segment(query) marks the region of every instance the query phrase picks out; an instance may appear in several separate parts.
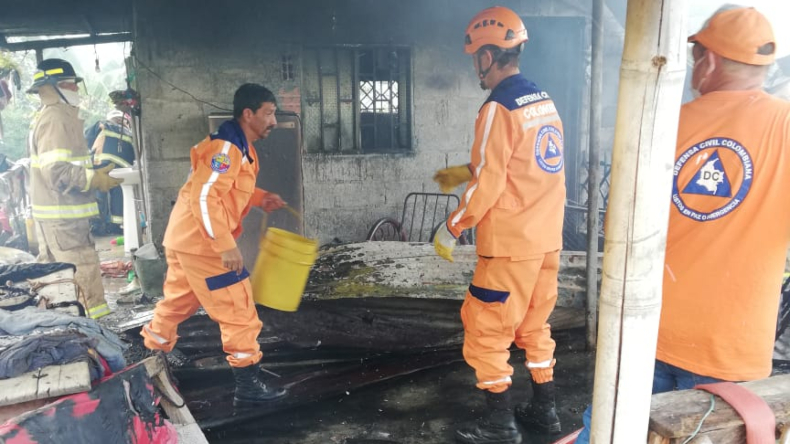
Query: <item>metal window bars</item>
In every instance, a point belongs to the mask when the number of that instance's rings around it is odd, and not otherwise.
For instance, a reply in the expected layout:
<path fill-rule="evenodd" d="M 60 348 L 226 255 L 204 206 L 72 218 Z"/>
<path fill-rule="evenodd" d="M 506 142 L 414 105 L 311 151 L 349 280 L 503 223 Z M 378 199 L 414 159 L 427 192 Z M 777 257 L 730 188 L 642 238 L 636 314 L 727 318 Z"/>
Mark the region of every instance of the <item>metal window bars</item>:
<path fill-rule="evenodd" d="M 362 46 L 354 45 L 307 48 L 303 53 L 303 110 L 307 151 L 328 153 L 397 152 L 411 149 L 411 55 L 409 47 L 391 46 Z"/>

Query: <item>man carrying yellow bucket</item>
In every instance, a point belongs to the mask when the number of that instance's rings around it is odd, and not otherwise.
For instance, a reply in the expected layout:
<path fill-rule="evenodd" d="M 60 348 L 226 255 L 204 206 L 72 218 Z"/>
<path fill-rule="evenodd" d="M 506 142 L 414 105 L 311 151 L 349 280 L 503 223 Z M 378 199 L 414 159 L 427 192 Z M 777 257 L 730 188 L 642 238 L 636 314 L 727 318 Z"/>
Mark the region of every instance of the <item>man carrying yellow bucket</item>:
<path fill-rule="evenodd" d="M 210 317 L 220 325 L 223 346 L 236 381 L 234 406 L 243 407 L 273 400 L 285 395 L 285 389 L 269 387 L 259 379 L 259 362 L 262 356 L 257 339 L 262 326 L 254 305 L 249 276 L 236 242 L 242 231 L 242 220 L 253 205 L 269 212 L 286 206 L 280 196 L 255 187 L 259 166 L 253 142 L 267 137 L 276 124 L 276 99 L 271 91 L 259 84 L 243 84 L 234 94 L 234 119 L 224 122 L 216 132 L 190 149 L 191 171 L 172 211 L 164 239 L 168 269 L 164 287 L 164 299 L 157 304 L 152 321 L 142 329 L 145 347 L 171 353 L 177 340 L 177 327 L 202 306 Z"/>

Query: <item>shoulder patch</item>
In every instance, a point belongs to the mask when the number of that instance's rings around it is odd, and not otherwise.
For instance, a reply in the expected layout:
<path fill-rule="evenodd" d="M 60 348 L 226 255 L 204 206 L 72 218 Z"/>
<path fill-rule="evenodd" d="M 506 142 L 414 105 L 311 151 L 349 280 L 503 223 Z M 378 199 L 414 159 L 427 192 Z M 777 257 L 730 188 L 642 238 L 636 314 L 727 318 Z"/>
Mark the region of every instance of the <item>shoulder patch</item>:
<path fill-rule="evenodd" d="M 229 169 L 231 165 L 231 159 L 227 154 L 223 153 L 217 153 L 212 157 L 211 162 L 211 168 L 212 170 L 221 174 L 226 173 Z"/>
<path fill-rule="evenodd" d="M 538 166 L 543 170 L 552 174 L 560 172 L 563 167 L 563 135 L 559 128 L 552 125 L 544 125 L 539 130 L 536 139 L 534 153 Z"/>

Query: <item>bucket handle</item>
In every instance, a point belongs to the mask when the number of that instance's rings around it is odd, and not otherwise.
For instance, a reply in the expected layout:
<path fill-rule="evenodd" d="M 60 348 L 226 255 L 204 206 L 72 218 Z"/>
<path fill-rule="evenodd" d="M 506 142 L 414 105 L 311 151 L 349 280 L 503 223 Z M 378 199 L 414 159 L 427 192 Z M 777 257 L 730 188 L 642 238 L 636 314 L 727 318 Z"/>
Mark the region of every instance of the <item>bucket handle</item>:
<path fill-rule="evenodd" d="M 269 213 L 264 212 L 261 224 L 260 233 L 260 237 L 261 239 L 265 236 L 267 228 L 268 223 L 268 219 Z M 303 223 L 303 216 L 300 212 L 286 204 L 282 209 L 284 209 L 299 220 L 300 223 Z"/>

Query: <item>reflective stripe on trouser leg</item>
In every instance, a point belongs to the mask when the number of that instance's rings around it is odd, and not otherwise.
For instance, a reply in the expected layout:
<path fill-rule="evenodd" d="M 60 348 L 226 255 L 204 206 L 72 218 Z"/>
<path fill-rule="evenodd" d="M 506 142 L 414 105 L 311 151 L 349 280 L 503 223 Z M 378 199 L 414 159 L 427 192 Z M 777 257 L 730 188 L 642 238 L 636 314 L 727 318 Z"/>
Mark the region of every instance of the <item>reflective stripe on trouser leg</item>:
<path fill-rule="evenodd" d="M 109 314 L 111 311 L 108 305 L 105 303 L 88 309 L 88 317 L 93 319 L 97 319 Z"/>
<path fill-rule="evenodd" d="M 150 326 L 151 325 L 144 325 L 143 329 L 145 333 L 146 337 L 150 337 L 152 340 L 161 345 L 164 345 L 171 341 L 169 341 L 155 333 Z"/>
<path fill-rule="evenodd" d="M 112 189 L 108 192 L 109 208 L 109 213 L 111 217 L 111 222 L 117 224 L 123 224 L 123 199 L 121 187 L 117 187 Z"/>
<path fill-rule="evenodd" d="M 110 313 L 105 299 L 99 260 L 93 240 L 90 235 L 90 224 L 88 219 L 77 219 L 68 221 L 41 222 L 37 221 L 38 231 L 42 237 L 39 241 L 40 252 L 39 259 L 75 264 L 76 269 L 74 279 L 82 290 L 85 299 L 79 299 L 80 303 L 84 304 L 87 312 L 90 317 L 95 319 Z"/>
<path fill-rule="evenodd" d="M 553 369 L 556 363 L 556 359 L 549 360 L 538 363 L 527 362 L 527 367 L 529 370 L 532 378 L 535 383 L 542 384 L 548 382 L 553 381 Z"/>
<path fill-rule="evenodd" d="M 149 349 L 156 349 L 170 352 L 178 341 L 177 328 L 179 324 L 194 314 L 200 308 L 200 303 L 190 286 L 183 268 L 174 252 L 166 249 L 166 258 L 168 266 L 166 277 L 163 288 L 164 292 L 164 298 L 158 302 L 154 311 L 154 317 L 149 324 L 142 329 L 141 334 L 145 341 L 145 346 Z"/>
<path fill-rule="evenodd" d="M 509 348 L 514 340 L 516 328 L 522 321 L 530 305 L 530 299 L 542 262 L 542 257 L 523 260 L 514 260 L 510 258 L 479 258 L 474 277 L 461 310 L 465 333 L 463 352 L 467 363 L 475 369 L 478 388 L 497 393 L 504 391 L 511 385 L 512 367 L 507 363 L 510 356 Z"/>
<path fill-rule="evenodd" d="M 551 336 L 550 326 L 547 321 L 555 307 L 558 293 L 557 282 L 560 255 L 557 251 L 546 254 L 539 271 L 532 295 L 529 309 L 521 324 L 517 327 L 515 342 L 518 347 L 525 350 L 527 367 L 531 362 L 533 368 L 553 368 L 552 362 L 554 358 L 555 343 Z M 543 379 L 550 376 L 544 374 L 538 378 Z M 536 373 L 531 370 L 534 378 Z M 541 363 L 545 365 L 536 365 Z"/>
<path fill-rule="evenodd" d="M 259 362 L 261 358 L 260 346 L 257 341 L 262 325 L 254 305 L 248 272 L 239 275 L 224 268 L 220 256 L 200 256 L 178 252 L 174 252 L 185 272 L 190 287 L 210 318 L 219 324 L 223 346 L 229 364 L 234 367 L 245 367 Z"/>

